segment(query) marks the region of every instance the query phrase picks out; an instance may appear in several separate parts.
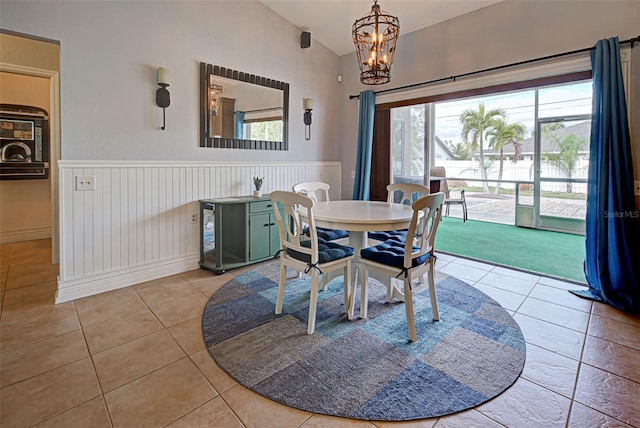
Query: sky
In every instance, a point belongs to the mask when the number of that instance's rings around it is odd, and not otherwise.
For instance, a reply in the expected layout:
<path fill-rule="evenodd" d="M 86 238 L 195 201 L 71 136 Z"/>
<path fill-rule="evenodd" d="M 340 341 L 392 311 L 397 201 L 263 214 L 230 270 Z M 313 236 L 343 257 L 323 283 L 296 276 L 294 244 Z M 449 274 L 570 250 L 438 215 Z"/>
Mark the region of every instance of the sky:
<path fill-rule="evenodd" d="M 507 123 L 519 122 L 525 125 L 527 130 L 524 138 L 529 137 L 534 129 L 534 118 L 535 90 L 526 90 L 489 96 L 476 97 L 459 100 L 436 103 L 436 134 L 442 141 L 451 140 L 455 143 L 462 141 L 459 117 L 464 110 L 471 109 L 476 110 L 480 102 L 484 102 L 486 110 L 502 108 L 507 112 Z M 539 89 L 539 112 L 540 118 L 584 114 L 591 115 L 591 105 L 592 83 L 588 81 Z"/>

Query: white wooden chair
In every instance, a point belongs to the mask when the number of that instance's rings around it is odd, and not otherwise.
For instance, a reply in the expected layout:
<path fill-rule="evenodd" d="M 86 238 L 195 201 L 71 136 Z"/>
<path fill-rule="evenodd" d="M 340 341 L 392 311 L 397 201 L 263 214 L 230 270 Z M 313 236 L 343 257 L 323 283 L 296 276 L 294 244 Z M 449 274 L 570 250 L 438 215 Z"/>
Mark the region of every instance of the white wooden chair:
<path fill-rule="evenodd" d="M 332 242 L 319 243 L 313 212 L 314 200 L 306 196 L 295 192 L 281 191 L 275 191 L 270 194 L 273 206 L 279 233 L 281 248 L 278 255 L 280 262 L 280 272 L 275 313 L 280 315 L 283 307 L 286 279 L 286 268 L 290 267 L 311 276 L 311 283 L 307 333 L 312 334 L 315 329 L 316 314 L 319 286 L 319 276 L 337 269 L 343 269 L 344 279 L 344 305 L 346 313 L 350 301 L 351 285 L 351 265 L 354 249 Z M 298 213 L 298 209 L 307 210 L 308 225 L 310 237 L 302 236 L 302 226 Z M 280 214 L 279 206 L 284 208 L 283 215 Z"/>
<path fill-rule="evenodd" d="M 428 187 L 421 184 L 413 183 L 393 183 L 386 186 L 388 194 L 387 199 L 387 203 L 397 203 L 411 205 L 417 199 L 422 196 L 430 194 L 430 190 Z M 389 239 L 396 239 L 402 241 L 406 238 L 406 230 L 392 230 L 388 231 L 383 231 L 369 232 L 368 237 L 383 242 Z"/>
<path fill-rule="evenodd" d="M 422 196 L 427 195 L 430 193 L 429 187 L 415 183 L 393 183 L 386 186 L 388 194 L 387 201 L 389 203 L 398 203 L 411 205 L 415 200 Z"/>
<path fill-rule="evenodd" d="M 449 216 L 450 205 L 462 205 L 463 222 L 465 222 L 468 218 L 467 208 L 465 196 L 465 190 L 461 188 L 458 192 L 458 198 L 451 198 L 451 191 L 448 186 L 448 183 L 446 177 L 446 171 L 444 167 L 430 167 L 430 177 L 442 177 L 440 188 L 440 191 L 445 194 L 445 199 L 444 203 L 445 207 L 445 215 Z"/>
<path fill-rule="evenodd" d="M 302 182 L 294 185 L 293 187 L 293 191 L 307 196 L 316 202 L 329 201 L 329 193 L 330 185 L 323 182 Z M 345 238 L 349 235 L 347 231 L 338 229 L 332 229 L 317 227 L 318 235 L 326 241 L 332 241 Z M 306 229 L 303 233 L 307 234 Z"/>
<path fill-rule="evenodd" d="M 437 228 L 441 218 L 445 196 L 443 192 L 423 196 L 412 203 L 413 215 L 408 232 L 408 236 L 414 236 L 415 240 L 406 239 L 404 243 L 390 241 L 371 247 L 366 248 L 361 251 L 360 263 L 362 267 L 362 276 L 360 317 L 367 318 L 369 270 L 390 279 L 386 283 L 389 295 L 389 287 L 394 287 L 391 278 L 402 278 L 409 339 L 413 341 L 417 340 L 414 316 L 411 282 L 428 272 L 428 283 L 434 321 L 439 319 L 439 313 L 434 278 L 435 264 L 434 245 Z M 349 315 L 353 315 L 355 288 L 350 294 Z"/>
<path fill-rule="evenodd" d="M 322 182 L 302 182 L 294 185 L 293 190 L 294 192 L 303 194 L 314 200 L 316 202 L 325 201 L 329 201 L 329 193 L 330 185 L 326 183 Z"/>

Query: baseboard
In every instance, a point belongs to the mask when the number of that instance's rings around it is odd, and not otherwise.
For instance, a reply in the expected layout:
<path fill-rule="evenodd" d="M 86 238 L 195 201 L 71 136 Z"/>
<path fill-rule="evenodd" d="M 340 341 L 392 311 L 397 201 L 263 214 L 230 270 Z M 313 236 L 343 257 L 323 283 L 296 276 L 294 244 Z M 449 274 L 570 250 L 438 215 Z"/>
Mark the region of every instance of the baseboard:
<path fill-rule="evenodd" d="M 51 227 L 41 228 L 25 230 L 16 231 L 0 232 L 0 244 L 5 244 L 9 243 L 43 239 L 47 239 L 52 237 L 52 230 Z"/>
<path fill-rule="evenodd" d="M 57 304 L 125 287 L 160 278 L 185 272 L 199 268 L 199 256 L 196 254 L 144 265 L 106 273 L 82 277 L 74 280 L 64 281 L 58 280 L 58 288 L 56 295 L 55 303 Z"/>

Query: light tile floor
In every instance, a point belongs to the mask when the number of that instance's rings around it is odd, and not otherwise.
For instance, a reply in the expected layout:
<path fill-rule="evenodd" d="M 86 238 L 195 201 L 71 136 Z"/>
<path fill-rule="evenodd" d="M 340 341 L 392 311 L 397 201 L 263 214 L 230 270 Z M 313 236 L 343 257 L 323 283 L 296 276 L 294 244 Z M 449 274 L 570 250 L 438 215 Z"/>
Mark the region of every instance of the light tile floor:
<path fill-rule="evenodd" d="M 566 292 L 576 285 L 440 254 L 437 268 L 443 273 L 460 277 L 493 297 L 512 313 L 522 329 L 527 343 L 527 359 L 522 375 L 508 391 L 475 409 L 442 418 L 393 424 L 339 419 L 292 409 L 261 397 L 232 381 L 213 361 L 202 343 L 200 319 L 206 300 L 224 283 L 247 269 L 231 271 L 221 276 L 197 270 L 54 306 L 57 266 L 51 264 L 50 240 L 0 245 L 0 298 L 1 304 L 0 327 L 0 427 L 22 427 L 314 427 L 564 427 L 640 426 L 640 317 L 631 316 L 604 305 L 582 300 Z"/>

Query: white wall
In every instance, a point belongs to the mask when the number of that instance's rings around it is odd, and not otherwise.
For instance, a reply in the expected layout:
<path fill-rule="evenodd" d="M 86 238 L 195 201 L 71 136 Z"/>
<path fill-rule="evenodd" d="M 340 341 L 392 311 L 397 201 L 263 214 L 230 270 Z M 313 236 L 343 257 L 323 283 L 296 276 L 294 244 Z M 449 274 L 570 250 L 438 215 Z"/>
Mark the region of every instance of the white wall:
<path fill-rule="evenodd" d="M 378 86 L 368 86 L 360 84 L 355 53 L 340 58 L 340 72 L 344 77 L 340 101 L 339 136 L 340 158 L 343 163 L 342 198 L 350 198 L 354 185 L 349 173 L 354 169 L 357 144 L 358 100 L 348 100 L 349 93 L 356 95 L 361 91 L 371 89 L 375 91 L 451 76 L 515 62 L 593 46 L 600 39 L 618 36 L 623 40 L 638 36 L 640 17 L 640 1 L 543 1 L 523 0 L 519 1 L 504 1 L 416 32 L 401 36 L 398 43 L 393 65 L 391 83 Z M 640 128 L 632 125 L 636 180 L 640 179 Z M 632 84 L 632 98 L 638 100 L 640 93 L 638 81 L 640 63 L 634 60 L 632 75 L 637 77 Z M 640 103 L 632 103 L 632 123 L 640 123 Z M 456 83 L 443 85 L 442 92 L 455 92 Z M 640 47 L 636 46 L 633 59 L 640 57 Z M 392 6 L 388 6 L 386 10 L 393 14 Z"/>
<path fill-rule="evenodd" d="M 337 137 L 337 110 L 339 87 L 336 79 L 339 58 L 318 42 L 308 49 L 300 49 L 300 30 L 257 1 L 55 1 L 31 2 L 2 0 L 0 25 L 5 29 L 61 41 L 61 69 L 62 159 L 87 160 L 171 160 L 237 161 L 242 160 L 290 161 L 338 160 Z M 289 151 L 258 151 L 198 148 L 199 118 L 199 61 L 260 75 L 290 83 Z M 165 66 L 170 72 L 171 105 L 167 110 L 167 129 L 161 132 L 162 110 L 155 105 L 156 68 Z M 314 98 L 314 115 L 312 141 L 304 140 L 303 97 Z"/>
<path fill-rule="evenodd" d="M 60 41 L 61 132 L 60 197 L 60 273 L 57 301 L 65 301 L 198 267 L 198 230 L 186 219 L 198 199 L 251 193 L 251 174 L 266 169 L 265 191 L 290 188 L 297 181 L 324 179 L 334 183 L 334 199 L 339 198 L 341 185 L 337 127 L 339 86 L 336 80 L 339 58 L 319 43 L 307 50 L 299 47 L 300 30 L 257 1 L 29 1 L 1 1 L 0 25 L 3 29 Z M 199 62 L 210 63 L 290 83 L 289 151 L 269 151 L 199 148 Z M 170 71 L 171 106 L 167 109 L 167 129 L 161 132 L 162 110 L 155 105 L 156 71 L 161 65 Z M 303 98 L 315 99 L 312 141 L 304 140 Z M 95 191 L 78 192 L 74 188 L 76 176 L 95 176 Z"/>
<path fill-rule="evenodd" d="M 289 186 L 302 175 L 283 176 L 287 170 L 298 168 L 306 173 L 318 173 L 309 165 L 339 161 L 324 173 L 340 174 L 335 181 L 343 198 L 350 199 L 354 182 L 349 175 L 355 164 L 358 102 L 347 97 L 369 88 L 359 83 L 355 53 L 338 58 L 319 43 L 313 42 L 310 49 L 299 48 L 300 30 L 257 1 L 1 1 L 0 26 L 5 29 L 60 41 L 62 163 L 60 188 L 62 251 L 59 301 L 195 267 L 196 258 L 192 226 L 181 217 L 201 195 L 217 197 L 230 190 L 219 186 L 209 192 L 199 177 L 193 182 L 194 167 L 180 162 L 203 161 L 208 168 L 225 168 L 224 163 L 237 162 L 228 168 L 244 194 L 254 165 L 282 163 L 280 172 L 275 172 L 266 181 Z M 598 39 L 618 35 L 622 39 L 636 36 L 640 19 L 640 1 L 562 1 L 544 2 L 523 0 L 502 2 L 400 38 L 390 88 L 594 45 Z M 290 82 L 289 152 L 198 148 L 198 64 L 202 61 Z M 180 187 L 186 194 L 163 207 L 162 214 L 173 216 L 179 236 L 190 237 L 177 252 L 157 258 L 138 258 L 140 248 L 147 247 L 150 216 L 146 203 L 154 198 L 145 190 L 153 167 L 184 170 L 170 186 L 181 185 L 183 177 L 192 176 L 192 188 Z M 127 243 L 125 264 L 96 264 L 107 247 L 107 236 L 115 230 L 94 205 L 114 183 L 103 177 L 117 177 L 126 161 L 154 161 L 131 174 L 128 169 L 125 190 L 143 196 L 141 202 L 130 192 L 112 215 L 126 222 Z M 171 105 L 167 111 L 167 131 L 160 131 L 162 110 L 155 106 L 156 68 L 166 66 L 171 74 Z M 304 141 L 303 100 L 306 96 L 314 99 L 312 141 Z M 96 174 L 96 192 L 76 192 L 73 188 L 74 176 Z M 162 195 L 167 189 L 156 186 L 152 191 Z M 336 74 L 343 74 L 343 84 L 336 83 Z M 94 161 L 115 161 L 98 167 Z M 636 166 L 640 156 L 635 142 Z M 634 123 L 640 122 L 636 106 Z M 638 75 L 638 61 L 632 74 Z M 635 100 L 640 91 L 634 88 Z"/>

